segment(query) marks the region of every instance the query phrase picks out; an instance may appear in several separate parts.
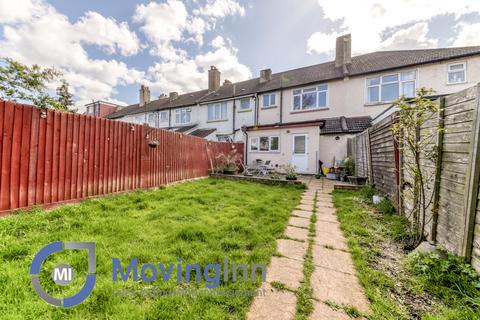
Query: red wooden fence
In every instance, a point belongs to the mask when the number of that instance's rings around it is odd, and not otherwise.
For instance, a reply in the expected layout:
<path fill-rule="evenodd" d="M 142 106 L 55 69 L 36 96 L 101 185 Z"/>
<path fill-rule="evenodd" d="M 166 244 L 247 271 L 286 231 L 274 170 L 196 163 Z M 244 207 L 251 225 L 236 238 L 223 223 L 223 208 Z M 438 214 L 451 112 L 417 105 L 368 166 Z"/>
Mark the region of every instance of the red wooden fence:
<path fill-rule="evenodd" d="M 71 201 L 99 195 L 142 188 L 149 188 L 187 179 L 206 176 L 212 159 L 221 152 L 227 153 L 234 149 L 243 156 L 243 144 L 235 144 L 219 142 L 210 142 L 200 138 L 164 130 L 76 114 L 46 111 L 30 106 L 0 101 L 0 213 L 5 213 L 13 209 Z M 148 147 L 151 140 L 160 142 L 156 148 Z"/>

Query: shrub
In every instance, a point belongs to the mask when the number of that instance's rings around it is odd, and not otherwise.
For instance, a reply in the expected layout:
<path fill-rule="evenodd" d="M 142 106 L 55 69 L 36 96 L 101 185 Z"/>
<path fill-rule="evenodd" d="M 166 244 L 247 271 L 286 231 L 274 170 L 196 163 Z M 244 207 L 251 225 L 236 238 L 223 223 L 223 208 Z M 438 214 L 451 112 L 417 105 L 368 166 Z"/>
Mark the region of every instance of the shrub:
<path fill-rule="evenodd" d="M 379 203 L 374 206 L 384 214 L 386 214 L 390 215 L 395 214 L 395 208 L 391 202 L 388 198 L 383 198 Z"/>
<path fill-rule="evenodd" d="M 372 202 L 372 198 L 377 192 L 373 185 L 369 184 L 368 184 L 364 186 L 363 186 L 360 191 L 360 195 L 366 200 L 370 203 Z"/>

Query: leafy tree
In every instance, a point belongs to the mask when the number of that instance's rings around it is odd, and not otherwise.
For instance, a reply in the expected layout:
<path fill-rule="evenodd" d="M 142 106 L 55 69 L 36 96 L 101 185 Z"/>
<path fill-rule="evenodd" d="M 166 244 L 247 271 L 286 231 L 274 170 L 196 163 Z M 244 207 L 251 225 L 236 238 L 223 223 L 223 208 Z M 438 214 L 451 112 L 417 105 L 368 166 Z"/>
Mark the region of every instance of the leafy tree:
<path fill-rule="evenodd" d="M 60 102 L 56 99 L 48 94 L 47 84 L 53 81 L 57 81 L 61 74 L 61 72 L 54 68 L 43 68 L 37 65 L 28 66 L 8 58 L 0 58 L 0 99 L 15 101 L 21 100 L 29 102 L 41 108 L 49 108 L 65 110 Z"/>
<path fill-rule="evenodd" d="M 61 86 L 56 89 L 57 96 L 58 96 L 57 100 L 60 105 L 63 109 L 67 110 L 71 109 L 68 107 L 74 106 L 74 102 L 72 99 L 73 95 L 69 92 L 69 85 L 66 81 L 66 80 L 62 79 L 61 82 Z"/>

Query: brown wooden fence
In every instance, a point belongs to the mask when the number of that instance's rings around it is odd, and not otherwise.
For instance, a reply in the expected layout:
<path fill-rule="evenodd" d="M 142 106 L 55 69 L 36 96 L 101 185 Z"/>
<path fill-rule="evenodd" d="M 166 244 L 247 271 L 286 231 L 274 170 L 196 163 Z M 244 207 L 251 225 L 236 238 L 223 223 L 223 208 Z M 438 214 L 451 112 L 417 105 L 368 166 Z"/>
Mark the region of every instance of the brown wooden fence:
<path fill-rule="evenodd" d="M 435 148 L 438 152 L 438 158 L 433 160 L 421 155 L 422 166 L 426 174 L 427 197 L 432 199 L 425 216 L 426 228 L 425 235 L 430 241 L 435 242 L 455 254 L 466 257 L 480 273 L 480 101 L 480 85 L 473 87 L 437 100 L 440 110 L 438 114 L 431 114 L 428 120 L 420 130 L 422 134 L 439 126 L 445 128 L 424 148 Z M 396 147 L 391 130 L 391 126 L 395 115 L 390 115 L 353 139 L 353 145 L 357 147 L 353 153 L 360 167 L 356 174 L 367 172 L 370 181 L 396 203 L 401 213 L 407 213 L 413 205 L 412 189 L 413 179 L 404 168 L 412 161 L 411 157 L 406 151 L 400 150 Z"/>
<path fill-rule="evenodd" d="M 72 201 L 94 196 L 142 188 L 149 188 L 187 179 L 206 176 L 212 159 L 221 152 L 225 153 L 235 150 L 243 156 L 243 144 L 235 144 L 219 142 L 210 142 L 200 138 L 155 128 L 70 113 L 47 111 L 31 106 L 0 101 L 0 205 L 0 213 L 6 213 L 14 209 Z M 153 148 L 148 145 L 153 141 L 159 141 L 158 147 Z"/>

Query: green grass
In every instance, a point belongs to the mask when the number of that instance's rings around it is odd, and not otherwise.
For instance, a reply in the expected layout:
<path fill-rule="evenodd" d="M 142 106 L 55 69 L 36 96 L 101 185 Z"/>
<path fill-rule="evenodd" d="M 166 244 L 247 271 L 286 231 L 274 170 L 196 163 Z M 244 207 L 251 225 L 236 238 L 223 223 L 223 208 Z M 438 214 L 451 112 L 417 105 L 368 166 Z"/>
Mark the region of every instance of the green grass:
<path fill-rule="evenodd" d="M 303 268 L 304 279 L 296 293 L 297 299 L 296 309 L 297 311 L 296 316 L 296 320 L 301 320 L 308 319 L 309 315 L 313 312 L 314 306 L 313 307 L 314 300 L 313 293 L 313 289 L 311 286 L 311 277 L 313 273 L 314 269 L 313 258 L 313 244 L 316 231 L 315 224 L 317 219 L 316 212 L 316 206 L 313 206 L 313 212 L 311 216 L 309 228 L 309 234 L 307 250 L 304 259 L 304 270 Z M 316 203 L 317 196 L 315 194 L 314 203 Z"/>
<path fill-rule="evenodd" d="M 370 191 L 365 189 L 361 192 L 345 191 L 335 191 L 333 199 L 342 228 L 347 238 L 359 279 L 371 303 L 372 314 L 368 315 L 368 319 L 411 319 L 412 315 L 408 307 L 400 302 L 392 293 L 397 292 L 408 294 L 412 302 L 417 304 L 416 297 L 427 297 L 431 300 L 436 300 L 432 311 L 423 313 L 419 315 L 421 319 L 480 319 L 480 283 L 471 268 L 457 258 L 450 257 L 446 260 L 429 256 L 422 256 L 401 254 L 398 264 L 399 271 L 395 280 L 376 265 L 378 260 L 383 254 L 383 245 L 387 242 L 398 243 L 407 238 L 407 223 L 406 219 L 397 215 L 387 214 L 373 214 L 371 207 L 357 200 L 364 195 L 370 196 Z"/>
<path fill-rule="evenodd" d="M 197 263 L 202 266 L 211 263 L 222 263 L 226 257 L 232 263 L 251 265 L 261 263 L 266 265 L 275 253 L 275 241 L 284 231 L 291 211 L 299 201 L 301 191 L 298 187 L 270 186 L 253 183 L 206 179 L 181 184 L 153 191 L 143 191 L 86 201 L 80 204 L 64 206 L 50 211 L 38 211 L 0 218 L 0 318 L 5 319 L 243 319 L 253 298 L 246 294 L 228 297 L 211 294 L 228 290 L 255 290 L 260 284 L 260 277 L 253 281 L 221 282 L 217 289 L 205 289 L 205 282 L 176 283 L 175 279 L 165 282 L 160 278 L 153 283 L 137 282 L 112 282 L 112 258 L 119 258 L 125 268 L 131 258 L 137 257 L 140 264 L 150 262 L 156 264 L 177 263 L 177 257 L 181 258 L 183 263 Z M 50 306 L 36 295 L 30 283 L 29 267 L 34 254 L 45 245 L 58 240 L 65 241 L 95 241 L 97 248 L 97 282 L 92 294 L 82 303 L 74 308 L 66 309 Z M 53 255 L 44 264 L 41 280 L 48 293 L 62 297 L 75 293 L 82 284 L 87 268 L 86 254 L 80 250 L 72 250 Z M 47 272 L 60 262 L 67 262 L 75 269 L 75 276 L 72 287 L 60 287 L 53 284 Z M 195 297 L 183 296 L 160 297 L 153 290 L 186 290 L 199 288 L 210 294 Z M 117 295 L 121 290 L 129 296 Z"/>

